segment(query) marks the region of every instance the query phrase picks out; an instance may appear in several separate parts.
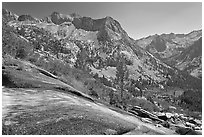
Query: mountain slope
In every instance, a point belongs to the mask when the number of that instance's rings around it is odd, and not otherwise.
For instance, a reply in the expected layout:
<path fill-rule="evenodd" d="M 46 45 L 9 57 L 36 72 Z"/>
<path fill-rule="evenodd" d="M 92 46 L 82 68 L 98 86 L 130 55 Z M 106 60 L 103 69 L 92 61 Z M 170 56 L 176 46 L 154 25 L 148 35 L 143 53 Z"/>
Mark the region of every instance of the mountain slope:
<path fill-rule="evenodd" d="M 201 63 L 201 61 L 199 66 L 198 67 L 194 67 L 194 69 L 188 69 L 189 67 L 187 66 L 191 65 L 193 60 L 200 60 L 202 55 L 200 51 L 197 50 L 200 47 L 201 50 L 202 41 L 201 41 L 202 31 L 200 30 L 196 31 L 193 31 L 187 34 L 175 34 L 173 33 L 169 34 L 155 35 L 144 38 L 137 40 L 136 39 L 136 44 L 141 47 L 145 49 L 151 53 L 156 57 L 171 66 L 175 66 L 180 70 L 184 70 L 191 74 L 191 72 L 196 71 L 194 70 L 200 69 Z M 187 62 L 180 58 L 184 58 L 185 55 L 185 57 L 190 56 L 190 58 Z M 189 52 L 190 48 L 194 52 Z M 195 56 L 196 51 L 198 52 L 197 56 Z M 201 45 L 199 46 L 193 46 L 194 45 Z M 201 75 L 197 76 L 201 78 Z"/>
<path fill-rule="evenodd" d="M 180 55 L 173 57 L 172 61 L 173 60 L 175 60 L 178 62 L 174 65 L 177 65 L 175 66 L 181 70 L 187 71 L 188 72 L 192 75 L 199 78 L 202 78 L 202 36 L 199 40 L 195 41 L 192 45 L 187 48 L 182 52 L 181 53 Z M 167 63 L 169 61 L 168 59 Z"/>

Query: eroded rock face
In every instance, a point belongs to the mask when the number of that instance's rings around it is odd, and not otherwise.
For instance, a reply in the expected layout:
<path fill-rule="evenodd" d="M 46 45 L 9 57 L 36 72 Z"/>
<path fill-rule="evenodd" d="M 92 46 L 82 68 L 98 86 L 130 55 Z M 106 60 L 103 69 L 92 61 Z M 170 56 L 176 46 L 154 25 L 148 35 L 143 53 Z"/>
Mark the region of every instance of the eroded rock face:
<path fill-rule="evenodd" d="M 93 19 L 92 19 L 89 17 L 83 17 L 81 18 L 74 18 L 73 23 L 76 27 L 76 28 L 81 29 L 83 29 L 87 31 L 93 31 L 93 27 L 94 23 L 93 24 Z"/>
<path fill-rule="evenodd" d="M 63 23 L 66 22 L 71 22 L 72 20 L 72 19 L 68 14 L 67 16 L 59 13 L 57 12 L 53 12 L 51 15 L 51 20 L 53 23 L 58 25 Z"/>
<path fill-rule="evenodd" d="M 78 18 L 74 18 L 72 22 L 77 29 L 82 29 L 88 31 L 99 31 L 98 34 L 98 38 L 99 40 L 110 39 L 122 39 L 122 38 L 130 40 L 130 39 L 127 34 L 122 28 L 121 26 L 117 21 L 110 17 L 106 17 L 101 19 L 93 19 L 89 17 L 82 17 Z"/>

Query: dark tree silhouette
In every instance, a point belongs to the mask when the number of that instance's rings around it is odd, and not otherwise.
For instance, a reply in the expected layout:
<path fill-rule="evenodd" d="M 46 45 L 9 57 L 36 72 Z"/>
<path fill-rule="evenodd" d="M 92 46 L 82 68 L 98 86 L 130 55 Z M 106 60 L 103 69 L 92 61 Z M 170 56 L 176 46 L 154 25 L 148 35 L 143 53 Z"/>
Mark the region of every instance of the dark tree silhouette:
<path fill-rule="evenodd" d="M 118 63 L 116 67 L 116 80 L 118 84 L 120 92 L 121 98 L 121 102 L 122 106 L 124 106 L 125 100 L 124 96 L 123 98 L 124 94 L 123 96 L 124 92 L 124 88 L 125 82 L 128 78 L 129 75 L 127 67 L 125 63 L 125 59 L 123 53 L 121 56 L 119 53 L 118 59 Z"/>

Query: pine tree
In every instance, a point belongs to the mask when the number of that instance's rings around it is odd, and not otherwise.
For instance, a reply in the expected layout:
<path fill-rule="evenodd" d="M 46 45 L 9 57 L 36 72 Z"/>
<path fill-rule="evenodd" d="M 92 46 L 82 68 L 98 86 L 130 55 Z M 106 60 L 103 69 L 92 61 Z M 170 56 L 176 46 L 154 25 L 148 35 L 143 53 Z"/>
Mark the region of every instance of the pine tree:
<path fill-rule="evenodd" d="M 129 75 L 127 67 L 125 63 L 125 59 L 123 53 L 121 56 L 119 53 L 118 58 L 118 63 L 116 67 L 116 81 L 119 87 L 121 99 L 121 103 L 123 107 L 125 102 L 124 93 L 124 86 L 127 80 Z"/>

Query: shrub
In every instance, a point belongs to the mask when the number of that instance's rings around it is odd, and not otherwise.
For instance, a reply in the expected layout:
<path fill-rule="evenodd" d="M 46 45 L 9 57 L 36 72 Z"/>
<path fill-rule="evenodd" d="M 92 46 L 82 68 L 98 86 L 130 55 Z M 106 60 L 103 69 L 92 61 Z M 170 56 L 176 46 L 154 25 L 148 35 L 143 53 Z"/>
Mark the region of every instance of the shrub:
<path fill-rule="evenodd" d="M 33 63 L 37 62 L 37 58 L 33 57 L 29 57 L 31 58 L 28 58 L 28 62 L 29 60 L 32 64 Z"/>
<path fill-rule="evenodd" d="M 90 90 L 89 88 L 90 93 L 88 94 L 90 95 L 97 98 L 99 97 L 96 91 L 95 90 L 94 91 L 92 87 Z"/>
<path fill-rule="evenodd" d="M 181 100 L 181 105 L 187 108 L 188 108 L 193 111 L 202 111 L 202 92 L 200 91 L 196 91 L 188 90 L 184 92 L 185 93 L 178 98 Z"/>
<path fill-rule="evenodd" d="M 14 57 L 24 59 L 26 58 L 28 54 L 23 46 L 22 46 L 18 48 L 16 52 L 16 56 Z"/>

